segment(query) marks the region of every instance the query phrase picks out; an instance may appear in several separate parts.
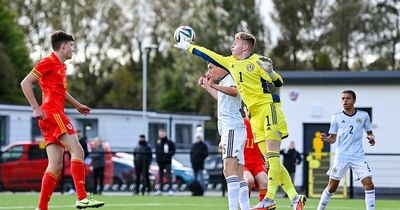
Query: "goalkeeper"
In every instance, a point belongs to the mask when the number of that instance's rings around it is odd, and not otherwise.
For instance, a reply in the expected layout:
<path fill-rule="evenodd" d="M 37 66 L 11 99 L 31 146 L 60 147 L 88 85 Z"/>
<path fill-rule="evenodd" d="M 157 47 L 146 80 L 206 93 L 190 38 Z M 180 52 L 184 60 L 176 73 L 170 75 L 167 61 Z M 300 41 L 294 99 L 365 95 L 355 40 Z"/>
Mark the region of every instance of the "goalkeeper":
<path fill-rule="evenodd" d="M 285 117 L 279 106 L 279 98 L 270 92 L 269 85 L 271 84 L 279 88 L 283 83 L 281 76 L 274 71 L 271 59 L 257 54 L 252 53 L 256 42 L 255 37 L 248 33 L 240 32 L 235 35 L 234 42 L 231 47 L 232 55 L 225 57 L 205 48 L 191 44 L 189 39 L 180 34 L 180 41 L 173 46 L 179 49 L 194 54 L 213 64 L 223 68 L 231 74 L 241 95 L 244 102 L 248 107 L 251 118 L 251 126 L 255 135 L 255 140 L 269 164 L 269 170 L 268 191 L 264 199 L 252 209 L 257 209 L 270 210 L 276 208 L 275 196 L 279 183 L 291 200 L 292 207 L 296 210 L 302 210 L 307 198 L 303 195 L 299 195 L 294 187 L 290 177 L 287 171 L 280 161 L 280 149 L 281 141 L 288 136 L 287 126 Z"/>

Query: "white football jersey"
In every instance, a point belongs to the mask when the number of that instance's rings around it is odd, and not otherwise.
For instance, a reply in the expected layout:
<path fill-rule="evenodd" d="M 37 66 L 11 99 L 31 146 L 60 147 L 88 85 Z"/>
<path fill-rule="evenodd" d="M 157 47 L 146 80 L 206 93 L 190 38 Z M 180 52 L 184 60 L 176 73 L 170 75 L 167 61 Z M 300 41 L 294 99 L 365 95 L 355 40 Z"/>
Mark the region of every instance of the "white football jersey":
<path fill-rule="evenodd" d="M 220 136 L 227 130 L 245 129 L 244 121 L 240 112 L 241 106 L 241 98 L 239 94 L 235 97 L 225 94 L 218 90 L 218 105 L 217 109 L 218 113 L 218 129 Z M 229 74 L 220 80 L 219 85 L 223 86 L 228 87 L 236 86 L 231 75 Z"/>
<path fill-rule="evenodd" d="M 336 139 L 338 143 L 336 151 L 335 159 L 342 161 L 349 161 L 363 159 L 364 157 L 363 141 L 367 139 L 363 139 L 363 129 L 367 132 L 372 130 L 370 118 L 367 112 L 356 109 L 356 112 L 350 116 L 343 112 L 337 113 L 332 116 L 330 128 L 329 133 L 337 135 Z"/>

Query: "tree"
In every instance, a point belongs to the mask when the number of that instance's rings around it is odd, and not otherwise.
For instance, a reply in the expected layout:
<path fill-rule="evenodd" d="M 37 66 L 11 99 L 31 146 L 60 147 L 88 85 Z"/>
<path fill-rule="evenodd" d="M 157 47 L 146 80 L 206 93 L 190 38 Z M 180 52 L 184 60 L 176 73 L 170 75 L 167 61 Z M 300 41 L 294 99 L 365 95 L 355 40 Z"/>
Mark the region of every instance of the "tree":
<path fill-rule="evenodd" d="M 0 76 L 2 79 L 2 84 L 0 87 L 0 102 L 5 103 L 21 103 L 26 102 L 19 88 L 19 84 L 26 75 L 32 68 L 31 65 L 31 61 L 29 57 L 27 48 L 25 45 L 24 34 L 22 28 L 16 24 L 16 16 L 8 8 L 6 1 L 0 0 L 0 61 L 1 65 L 0 72 Z"/>
<path fill-rule="evenodd" d="M 371 68 L 383 69 L 400 70 L 397 65 L 395 55 L 399 52 L 397 47 L 400 42 L 400 3 L 396 0 L 380 0 L 374 5 L 372 5 L 370 15 L 371 13 L 370 19 L 368 19 L 368 26 L 367 30 L 370 32 L 370 36 L 368 36 L 368 40 L 369 46 L 372 50 L 372 52 L 376 52 L 379 57 L 368 67 Z"/>
<path fill-rule="evenodd" d="M 328 16 L 330 26 L 326 35 L 327 39 L 327 43 L 332 50 L 336 60 L 338 70 L 349 70 L 350 68 L 349 60 L 353 57 L 360 57 L 364 44 L 363 44 L 365 33 L 365 24 L 366 12 L 368 9 L 368 5 L 362 0 L 349 1 L 341 0 L 337 0 L 330 8 L 330 12 Z M 357 67 L 363 68 L 362 64 Z M 357 59 L 360 61 L 363 59 Z"/>
<path fill-rule="evenodd" d="M 273 51 L 272 58 L 277 61 L 276 64 L 276 68 L 280 69 L 295 70 L 305 69 L 306 67 L 304 63 L 298 59 L 299 53 L 305 53 L 305 40 L 309 34 L 315 28 L 311 28 L 314 17 L 315 7 L 318 0 L 293 0 L 285 1 L 273 0 L 276 11 L 272 17 L 279 26 L 282 37 L 278 40 L 278 44 Z M 317 39 L 313 39 L 314 42 Z"/>

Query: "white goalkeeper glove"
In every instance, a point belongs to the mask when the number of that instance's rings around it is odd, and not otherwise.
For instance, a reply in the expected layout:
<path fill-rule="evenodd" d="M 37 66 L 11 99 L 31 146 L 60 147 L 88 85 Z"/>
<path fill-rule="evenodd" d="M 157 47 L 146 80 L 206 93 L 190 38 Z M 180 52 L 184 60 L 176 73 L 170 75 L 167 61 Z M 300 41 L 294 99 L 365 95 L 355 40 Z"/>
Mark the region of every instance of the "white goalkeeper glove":
<path fill-rule="evenodd" d="M 273 63 L 271 59 L 267 57 L 262 56 L 256 61 L 259 66 L 266 72 L 271 79 L 274 79 L 275 75 L 275 73 L 273 67 Z"/>
<path fill-rule="evenodd" d="M 190 42 L 184 39 L 186 38 L 182 37 L 181 36 L 180 40 L 181 41 L 175 44 L 174 43 L 174 47 L 178 49 L 183 51 L 187 51 L 188 50 L 190 46 Z"/>

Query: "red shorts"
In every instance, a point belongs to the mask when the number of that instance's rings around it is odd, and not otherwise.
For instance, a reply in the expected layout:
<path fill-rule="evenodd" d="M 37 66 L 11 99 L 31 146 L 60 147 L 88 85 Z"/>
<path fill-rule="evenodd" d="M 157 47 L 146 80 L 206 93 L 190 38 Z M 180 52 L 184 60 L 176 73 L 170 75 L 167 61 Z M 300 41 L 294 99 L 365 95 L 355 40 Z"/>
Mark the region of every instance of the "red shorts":
<path fill-rule="evenodd" d="M 263 160 L 259 160 L 258 162 L 245 163 L 244 170 L 244 171 L 248 171 L 253 175 L 254 179 L 259 173 L 264 172 L 268 174 L 268 170 L 265 165 L 265 162 Z M 255 181 L 254 186 L 255 190 L 256 189 L 258 188 L 258 184 L 257 181 Z"/>
<path fill-rule="evenodd" d="M 41 130 L 43 134 L 45 140 L 46 146 L 50 144 L 56 144 L 62 147 L 64 147 L 60 140 L 60 136 L 65 133 L 67 133 L 71 135 L 76 133 L 76 132 L 73 126 L 70 121 L 66 116 L 64 113 L 46 113 L 48 119 L 44 120 L 38 120 L 38 123 Z"/>

